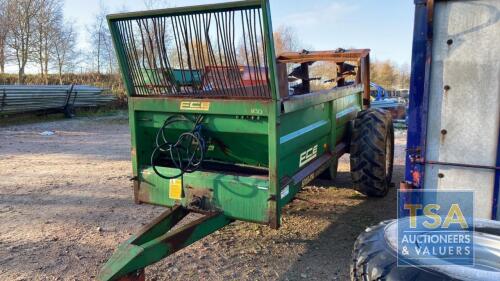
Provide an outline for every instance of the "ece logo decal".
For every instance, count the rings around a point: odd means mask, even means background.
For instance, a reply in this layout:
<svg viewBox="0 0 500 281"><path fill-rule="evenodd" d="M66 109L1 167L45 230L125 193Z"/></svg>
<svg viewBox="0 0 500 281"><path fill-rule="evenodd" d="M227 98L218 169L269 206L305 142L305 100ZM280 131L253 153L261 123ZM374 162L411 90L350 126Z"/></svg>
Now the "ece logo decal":
<svg viewBox="0 0 500 281"><path fill-rule="evenodd" d="M180 110L191 111L209 111L210 107L210 102L189 101L182 101L180 104Z"/></svg>
<svg viewBox="0 0 500 281"><path fill-rule="evenodd" d="M313 160L313 159L317 157L318 147L318 145L315 145L315 146L301 153L300 156L299 167L301 167Z"/></svg>

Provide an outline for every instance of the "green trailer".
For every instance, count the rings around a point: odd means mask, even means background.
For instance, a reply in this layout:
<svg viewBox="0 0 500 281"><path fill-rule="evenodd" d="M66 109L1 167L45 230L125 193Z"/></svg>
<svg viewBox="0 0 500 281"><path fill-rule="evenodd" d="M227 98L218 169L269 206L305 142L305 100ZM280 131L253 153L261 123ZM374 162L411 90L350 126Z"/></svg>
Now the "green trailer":
<svg viewBox="0 0 500 281"><path fill-rule="evenodd" d="M148 88L166 88L161 91L174 91L178 92L182 91L182 87L200 87L202 82L201 79L202 76L201 71L195 70L173 69L142 69L141 73L144 80L144 85ZM171 81L174 83L165 84L162 82L165 80Z"/></svg>
<svg viewBox="0 0 500 281"><path fill-rule="evenodd" d="M306 185L320 174L335 178L338 160L344 153L350 153L353 181L360 191L370 196L384 196L389 188L392 174L393 134L391 117L383 111L369 109L369 49L287 53L275 56L268 0L254 0L220 4L111 15L108 20L128 96L131 135L134 196L136 203L160 205L168 208L164 214L119 246L99 274L99 280L118 280L122 278L143 278L144 268L189 245L236 220L265 224L273 228L280 227L282 209ZM337 70L325 77L310 77L310 69L316 61L335 65ZM198 213L198 219L176 227L178 223L190 213ZM204 82L202 87L188 83L193 77ZM246 69L253 74L243 79L238 69ZM145 80L152 69L161 74ZM204 77L206 68L224 71L210 71L210 77ZM172 69L182 69L181 75L174 75Z"/></svg>

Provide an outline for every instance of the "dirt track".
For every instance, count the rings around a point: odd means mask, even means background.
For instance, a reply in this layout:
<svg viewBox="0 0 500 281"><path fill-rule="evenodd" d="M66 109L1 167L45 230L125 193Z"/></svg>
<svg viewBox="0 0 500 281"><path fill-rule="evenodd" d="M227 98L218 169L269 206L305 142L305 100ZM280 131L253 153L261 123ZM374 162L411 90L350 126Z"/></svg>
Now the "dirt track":
<svg viewBox="0 0 500 281"><path fill-rule="evenodd" d="M99 268L119 243L162 212L164 208L133 204L131 192L128 124L123 115L108 117L81 118L5 127L0 128L0 280L94 280ZM335 184L317 179L285 211L283 227L278 230L249 223L237 222L147 269L148 280L348 280L350 253L356 236L366 227L382 220L395 217L396 209L394 188L385 199L369 200L350 189L351 185L347 158L341 162L339 178ZM396 131L396 157L394 182L398 184L403 174L404 147L406 136L402 131ZM56 131L54 136L43 136L39 133L49 130Z"/></svg>

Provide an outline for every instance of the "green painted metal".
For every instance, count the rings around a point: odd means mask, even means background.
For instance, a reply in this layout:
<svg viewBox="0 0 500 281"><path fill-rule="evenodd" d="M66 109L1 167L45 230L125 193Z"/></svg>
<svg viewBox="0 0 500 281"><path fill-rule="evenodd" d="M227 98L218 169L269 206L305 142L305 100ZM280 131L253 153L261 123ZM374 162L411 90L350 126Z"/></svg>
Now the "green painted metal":
<svg viewBox="0 0 500 281"><path fill-rule="evenodd" d="M119 278L157 262L171 254L191 244L225 226L232 221L225 216L217 213L206 215L177 229L171 229L190 212L185 209L177 206L163 214L149 225L142 229L140 233L131 237L124 243L120 245L113 255L103 267L99 273L98 280L116 280Z"/></svg>
<svg viewBox="0 0 500 281"><path fill-rule="evenodd" d="M265 12L269 14L269 5L262 2L265 0L246 0L244 1L230 2L206 5L198 5L194 6L173 8L153 10L138 12L134 12L109 15L107 18L109 22L120 20L135 20L145 18L151 18L165 16L187 15L194 14L200 14L212 12L219 12L250 9L259 8L263 8Z"/></svg>
<svg viewBox="0 0 500 281"><path fill-rule="evenodd" d="M269 219L267 223L275 229L279 227L281 222L280 207L279 209L280 191L279 159L280 151L279 141L280 127L280 103L277 101L280 96L278 91L279 87L279 83L277 77L276 55L274 45L273 31L269 0L262 1L264 31L265 41L268 42L268 47L266 53L269 63L268 67L270 75L270 86L273 103L270 107L269 116L268 148L269 154L269 192L268 209Z"/></svg>
<svg viewBox="0 0 500 281"><path fill-rule="evenodd" d="M142 171L140 178L142 183L138 194L140 202L146 202L157 205L170 206L178 204L188 207L190 197L189 195L197 192L210 190L210 202L213 207L219 210L227 216L236 219L255 222L265 223L269 220L266 206L269 193L269 180L263 176L240 176L200 171L185 175L183 178L183 184L187 187L184 191L185 197L181 200L175 200L171 199L164 193L169 187L169 182L160 178L149 168ZM170 168L159 168L162 173L168 175L175 175L178 170Z"/></svg>
<svg viewBox="0 0 500 281"><path fill-rule="evenodd" d="M154 69L142 69L142 75L144 80L147 85L152 86L162 87L161 77L172 75L173 79L176 83L176 87L180 88L182 86L191 86L200 87L202 78L201 71L195 71L179 69L170 69L166 70Z"/></svg>
<svg viewBox="0 0 500 281"><path fill-rule="evenodd" d="M134 111L143 112L149 111L156 112L166 112L188 114L215 114L237 116L254 117L255 120L258 117L266 117L270 115L271 105L276 105L276 103L269 100L256 100L214 99L207 99L199 100L192 98L173 98L157 97L133 97L129 98L129 103ZM181 110L181 104L183 103L198 102L210 102L210 111L197 110L193 109L187 110Z"/></svg>
<svg viewBox="0 0 500 281"><path fill-rule="evenodd" d="M337 149L345 140L351 122L362 107L362 86L346 87L323 92L280 99L277 75L269 4L268 0L259 0L124 14L114 15L108 17L121 71L129 98L129 118L132 142L132 165L135 184L135 198L137 202L171 207L175 210L163 216L140 234L133 236L120 246L101 272L100 280L113 280L157 261L226 225L233 220L241 220L269 225L274 228L280 227L282 207L290 201L301 188L329 166L337 157ZM171 15L195 14L255 8L262 8L262 23L268 61L270 98L241 98L235 99L197 98L193 96L136 96L116 22ZM199 115L204 116L201 126L208 147L203 167L199 171L184 174L181 180L182 198L170 198L170 192L176 184L157 175L152 169L150 157L154 147L156 134L167 118L175 115L182 115L192 119ZM168 232L188 211L194 198L205 198L209 210L217 213L189 225L192 232ZM184 132L191 130L188 123L178 123L169 128L167 138L175 139ZM159 167L160 172L165 175L178 175L178 170L171 167ZM237 169L231 171L228 166Z"/></svg>

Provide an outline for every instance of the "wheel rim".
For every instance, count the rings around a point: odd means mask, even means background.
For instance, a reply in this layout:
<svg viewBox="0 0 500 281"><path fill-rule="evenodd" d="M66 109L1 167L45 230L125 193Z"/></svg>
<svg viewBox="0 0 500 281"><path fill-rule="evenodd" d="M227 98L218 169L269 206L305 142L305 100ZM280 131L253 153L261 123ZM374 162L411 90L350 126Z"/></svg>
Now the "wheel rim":
<svg viewBox="0 0 500 281"><path fill-rule="evenodd" d="M474 233L474 246L475 256L474 254L475 266L459 265L449 262L445 262L441 265L437 266L430 263L425 259L418 260L419 265L424 266L443 273L457 276L459 280L499 280L500 276L500 265L497 261L500 256L500 251L498 247L498 236L487 233L480 232L480 229L487 228L498 229L500 226L500 222L480 219L475 219L474 222L476 231ZM395 220L384 227L384 238L394 253L397 252L397 248L398 242L397 238L398 226L398 220ZM408 220L408 217L399 220ZM403 223L408 225L408 222Z"/></svg>

